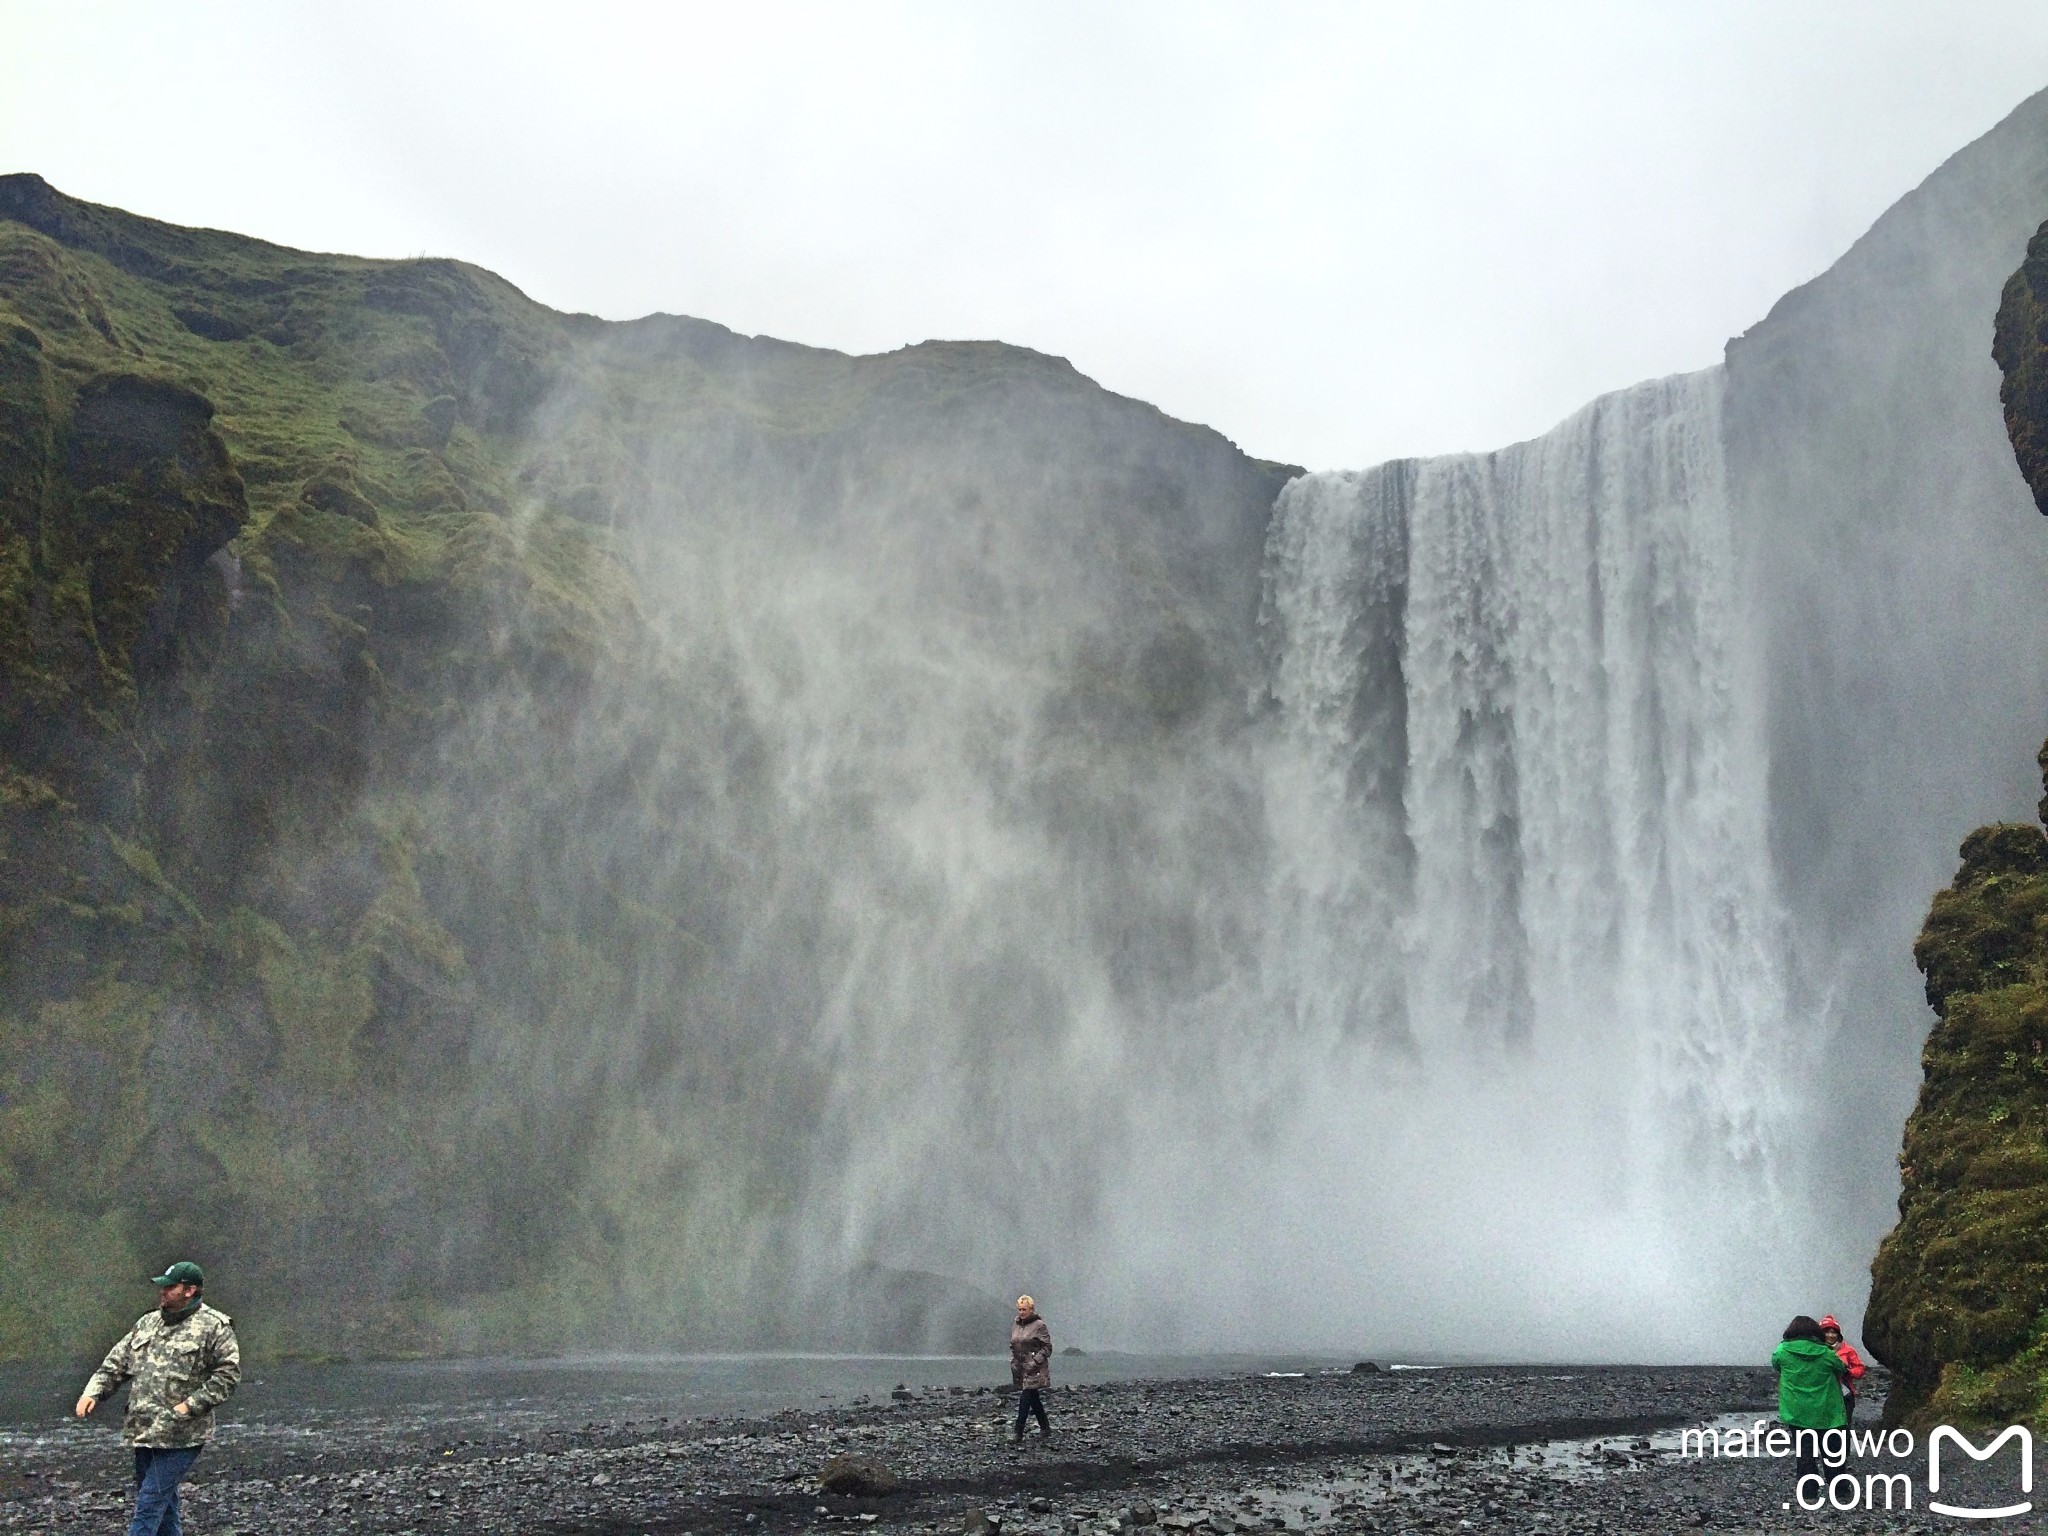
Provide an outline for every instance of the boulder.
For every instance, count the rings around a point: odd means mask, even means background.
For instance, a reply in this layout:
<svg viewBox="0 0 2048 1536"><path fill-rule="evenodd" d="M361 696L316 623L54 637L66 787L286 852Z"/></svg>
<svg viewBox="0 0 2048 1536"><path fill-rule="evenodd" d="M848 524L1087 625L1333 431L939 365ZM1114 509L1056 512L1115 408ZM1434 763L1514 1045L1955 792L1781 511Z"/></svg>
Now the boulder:
<svg viewBox="0 0 2048 1536"><path fill-rule="evenodd" d="M903 1482L891 1469L878 1461L868 1458L843 1454L831 1458L820 1472L819 1483L825 1493L849 1497L886 1497L900 1491Z"/></svg>

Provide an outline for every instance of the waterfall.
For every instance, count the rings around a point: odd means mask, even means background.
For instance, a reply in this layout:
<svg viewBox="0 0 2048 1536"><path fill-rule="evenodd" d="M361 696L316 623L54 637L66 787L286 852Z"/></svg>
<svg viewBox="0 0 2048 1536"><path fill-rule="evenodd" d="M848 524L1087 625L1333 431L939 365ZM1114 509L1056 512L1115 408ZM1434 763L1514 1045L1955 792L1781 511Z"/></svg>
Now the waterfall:
<svg viewBox="0 0 2048 1536"><path fill-rule="evenodd" d="M1761 663L1726 481L1719 368L1643 384L1599 399L1542 437L1502 450L1303 477L1282 493L1269 536L1262 620L1278 729L1267 782L1277 849L1268 991L1296 1034L1360 1068L1359 1116L1441 1113L1390 1108L1372 1082L1417 1088L1420 1101L1495 1094L1506 1124L1492 1146L1473 1144L1470 1120L1440 1160L1463 1161L1468 1198L1530 1180L1550 1221L1594 1211L1657 1234L1670 1270L1768 1270L1785 1172L1796 1044L1784 913L1771 876ZM1579 1278L1588 1295L1617 1296L1613 1275Z"/></svg>
<svg viewBox="0 0 2048 1536"><path fill-rule="evenodd" d="M1725 366L1610 394L1530 443L1291 482L1212 435L1101 391L1061 362L974 343L850 360L668 320L623 327L549 408L534 482L605 503L654 639L646 667L601 670L578 724L584 760L541 759L600 875L565 896L565 931L608 934L624 912L668 914L690 950L588 1037L591 1061L630 1064L631 1110L587 1184L608 1210L651 1211L639 1273L707 1272L732 1303L695 1336L868 1340L909 1276L946 1276L965 1295L1036 1294L1090 1347L1295 1348L1586 1360L1755 1359L1794 1312L1857 1314L1870 1252L1893 1213L1892 1163L1926 1024L1912 937L1971 826L2030 811L2048 672L2048 546L2001 431L1988 318L2048 199L2048 93L1886 215L1855 249L1730 346ZM625 420L610 378L679 380L667 403ZM504 758L489 738L449 750L463 764Z"/></svg>

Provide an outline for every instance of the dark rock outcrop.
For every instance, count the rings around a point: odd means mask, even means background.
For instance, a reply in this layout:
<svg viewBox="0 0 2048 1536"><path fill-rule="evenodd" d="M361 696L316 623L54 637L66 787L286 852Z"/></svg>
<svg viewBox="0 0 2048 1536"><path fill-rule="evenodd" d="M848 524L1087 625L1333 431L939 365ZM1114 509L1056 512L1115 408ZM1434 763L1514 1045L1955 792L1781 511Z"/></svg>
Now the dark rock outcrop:
<svg viewBox="0 0 2048 1536"><path fill-rule="evenodd" d="M2001 394L2006 424L2020 468L2044 514L2048 514L2048 224L2029 243L2025 262L2009 281L2003 293L1994 336L1994 357L2003 375Z"/></svg>

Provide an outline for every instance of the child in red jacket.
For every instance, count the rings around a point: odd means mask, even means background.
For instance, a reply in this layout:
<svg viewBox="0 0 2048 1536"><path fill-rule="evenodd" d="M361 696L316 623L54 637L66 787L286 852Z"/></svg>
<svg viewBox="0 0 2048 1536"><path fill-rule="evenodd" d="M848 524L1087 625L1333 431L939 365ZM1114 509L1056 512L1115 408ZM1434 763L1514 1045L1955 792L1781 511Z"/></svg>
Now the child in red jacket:
<svg viewBox="0 0 2048 1536"><path fill-rule="evenodd" d="M1857 1384L1865 1373L1866 1367L1859 1354L1846 1340L1836 1319L1831 1315L1821 1318L1822 1341L1832 1348L1847 1368L1847 1377L1843 1384L1847 1422L1853 1426L1857 1399Z"/></svg>

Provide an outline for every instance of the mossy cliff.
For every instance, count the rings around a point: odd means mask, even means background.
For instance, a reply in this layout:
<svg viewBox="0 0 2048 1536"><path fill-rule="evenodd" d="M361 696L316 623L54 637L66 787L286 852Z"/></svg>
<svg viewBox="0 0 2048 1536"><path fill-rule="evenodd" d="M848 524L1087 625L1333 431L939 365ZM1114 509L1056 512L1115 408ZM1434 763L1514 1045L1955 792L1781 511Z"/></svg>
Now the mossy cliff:
<svg viewBox="0 0 2048 1536"><path fill-rule="evenodd" d="M2039 824L1982 827L1965 839L1954 884L1936 897L1914 951L1938 1022L1924 1045L1924 1084L1900 1151L1900 1219L1877 1253L1864 1335L1873 1353L1896 1373L1886 1415L1890 1422L2025 1423L2048 1427L2048 838ZM2043 226L2003 295L1994 338L2008 429L2023 474L2048 514L2048 225ZM2048 788L2048 745L2040 759Z"/></svg>
<svg viewBox="0 0 2048 1536"><path fill-rule="evenodd" d="M431 1299L438 1260L415 1234L447 1218L410 1186L435 1165L460 1174L491 1129L449 1119L461 1102L446 1065L463 1051L465 954L424 897L407 799L373 787L402 780L446 713L505 673L570 687L600 634L622 622L590 535L542 516L516 539L507 519L506 432L546 389L545 363L570 325L466 267L310 258L222 235L172 229L70 201L29 176L0 180L0 1191L0 1353L73 1350L137 1303L136 1280L158 1253L224 1258L224 1296L337 1295L337 1339L380 1332L397 1348L432 1345L431 1306L385 1315L394 1295ZM332 1348L285 1314L256 1327L259 1345ZM544 583L550 603L513 603L514 638L487 634L508 598ZM484 1268L485 1253L458 1228L449 1257ZM324 1282L321 1253L347 1257Z"/></svg>
<svg viewBox="0 0 2048 1536"><path fill-rule="evenodd" d="M1237 693L1265 512L1287 471L1096 387L1059 360L988 344L936 344L855 360L663 316L625 326L550 311L465 264L312 255L75 202L31 176L0 177L0 1358L83 1350L148 1300L138 1280L173 1255L208 1261L259 1350L391 1352L787 1338L751 1290L784 1262L825 1061L777 1030L828 901L774 866L767 795L777 773L726 655L665 646L645 610L644 535L679 519L783 520L792 539L873 546L922 536L845 514L880 481L949 536L1084 548L1065 578L1113 618L1076 649L1048 735L1142 753ZM986 463L1029 466L1030 507Z"/></svg>

